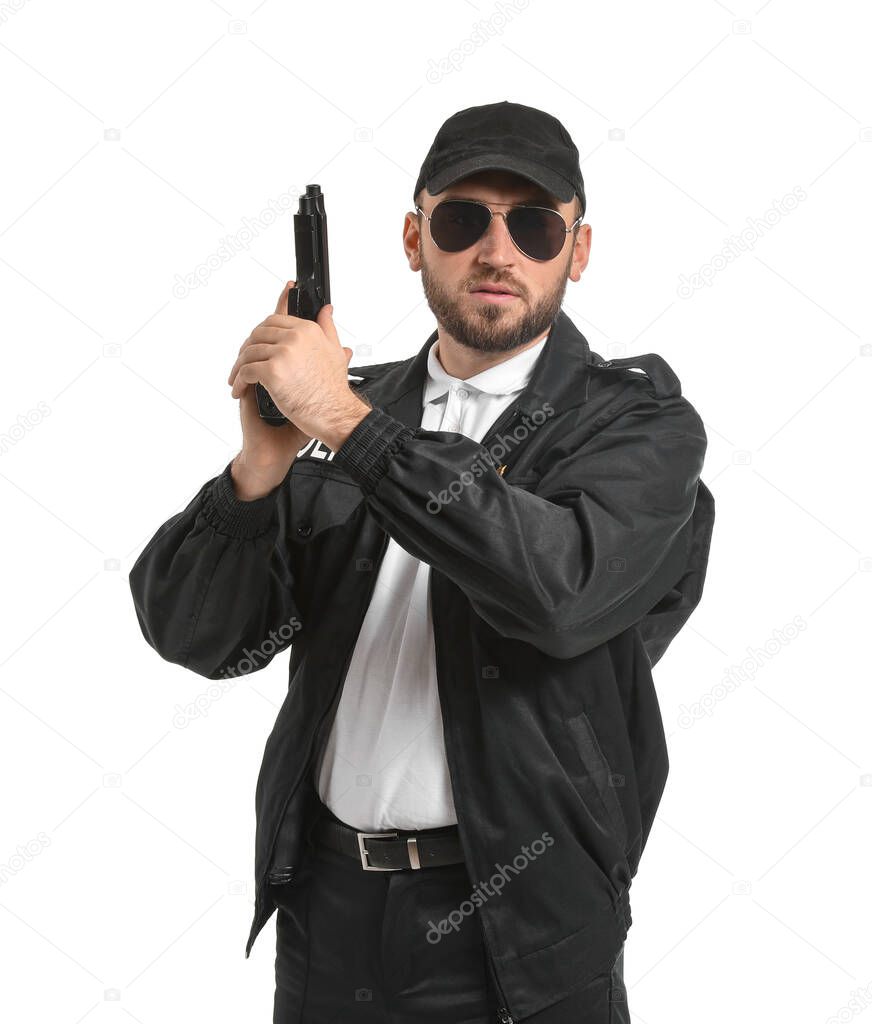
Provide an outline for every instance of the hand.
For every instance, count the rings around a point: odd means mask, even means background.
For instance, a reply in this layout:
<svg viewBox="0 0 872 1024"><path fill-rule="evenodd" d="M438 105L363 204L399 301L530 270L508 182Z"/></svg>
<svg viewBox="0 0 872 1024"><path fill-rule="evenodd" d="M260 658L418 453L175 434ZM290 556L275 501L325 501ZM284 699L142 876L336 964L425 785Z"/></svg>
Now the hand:
<svg viewBox="0 0 872 1024"><path fill-rule="evenodd" d="M231 471L239 496L246 500L266 493L281 482L300 450L312 439L291 421L277 427L269 424L259 414L254 384L237 381L234 397L239 397L243 442L242 450L234 461ZM276 314L282 314L287 310L288 292L295 282L289 281L277 301ZM251 341L250 337L239 350L241 355ZM351 349L343 349L347 352L346 365L352 354ZM227 383L234 382L232 371ZM234 370L240 365L238 358Z"/></svg>
<svg viewBox="0 0 872 1024"><path fill-rule="evenodd" d="M347 369L353 351L341 345L332 317L332 304L322 307L315 322L281 312L288 296L283 292L275 313L257 326L243 344L228 379L234 397L239 397L258 380L266 388L279 410L303 432L303 437L335 437L338 428L345 427L360 408L366 408L350 389L347 378ZM258 439L258 446L266 442L261 433ZM263 430L277 431L265 424Z"/></svg>

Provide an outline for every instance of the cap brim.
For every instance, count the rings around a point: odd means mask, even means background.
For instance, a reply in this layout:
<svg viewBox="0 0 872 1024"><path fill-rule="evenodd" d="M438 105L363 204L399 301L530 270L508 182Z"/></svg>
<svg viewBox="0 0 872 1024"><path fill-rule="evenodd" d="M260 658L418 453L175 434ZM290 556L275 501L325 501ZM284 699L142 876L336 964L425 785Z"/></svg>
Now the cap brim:
<svg viewBox="0 0 872 1024"><path fill-rule="evenodd" d="M532 161L494 153L482 153L455 163L435 174L425 184L428 192L433 195L437 194L460 179L481 171L490 170L503 170L517 174L535 183L563 202L571 201L576 191L570 182L546 166Z"/></svg>

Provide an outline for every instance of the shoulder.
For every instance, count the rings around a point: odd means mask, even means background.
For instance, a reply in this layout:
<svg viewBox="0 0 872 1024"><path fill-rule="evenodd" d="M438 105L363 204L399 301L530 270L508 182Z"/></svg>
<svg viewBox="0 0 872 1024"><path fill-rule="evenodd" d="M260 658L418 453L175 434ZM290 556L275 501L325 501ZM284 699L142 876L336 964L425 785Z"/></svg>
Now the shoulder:
<svg viewBox="0 0 872 1024"><path fill-rule="evenodd" d="M681 385L678 377L664 358L658 354L651 352L628 357L604 360L596 353L591 351L591 361L587 364L588 374L588 395L616 384L626 384L636 378L643 378L657 398L661 399L681 396Z"/></svg>
<svg viewBox="0 0 872 1024"><path fill-rule="evenodd" d="M586 439L601 431L622 431L632 436L639 434L653 440L656 436L665 442L681 438L704 451L707 445L706 430L701 416L682 391L680 380L665 359L657 353L644 353L634 356L605 360L591 351L585 387L585 401L578 406L576 427Z"/></svg>

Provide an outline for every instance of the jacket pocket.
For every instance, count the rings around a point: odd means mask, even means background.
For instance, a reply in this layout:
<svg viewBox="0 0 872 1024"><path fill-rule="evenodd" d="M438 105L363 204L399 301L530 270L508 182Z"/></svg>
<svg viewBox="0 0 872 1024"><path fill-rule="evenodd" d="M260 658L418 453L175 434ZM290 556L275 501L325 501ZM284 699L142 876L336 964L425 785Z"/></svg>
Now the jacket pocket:
<svg viewBox="0 0 872 1024"><path fill-rule="evenodd" d="M539 475L534 475L512 476L509 471L505 476L506 483L524 490L533 492L538 484L540 479Z"/></svg>
<svg viewBox="0 0 872 1024"><path fill-rule="evenodd" d="M578 712L564 721L587 774L593 783L612 830L620 844L621 850L625 852L627 840L627 830L625 817L616 790L616 785L623 785L623 777L614 775L603 753L590 720L585 712Z"/></svg>
<svg viewBox="0 0 872 1024"><path fill-rule="evenodd" d="M355 511L363 500L363 492L353 479L339 469L328 464L312 464L311 460L303 465L294 464L291 472L290 539L297 543L308 543L324 530L345 522Z"/></svg>

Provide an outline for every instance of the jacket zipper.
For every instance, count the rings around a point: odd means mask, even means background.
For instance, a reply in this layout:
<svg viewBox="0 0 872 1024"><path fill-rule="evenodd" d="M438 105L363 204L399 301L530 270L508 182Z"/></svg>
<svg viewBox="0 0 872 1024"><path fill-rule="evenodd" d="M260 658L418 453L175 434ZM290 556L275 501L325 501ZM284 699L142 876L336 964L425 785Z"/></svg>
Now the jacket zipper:
<svg viewBox="0 0 872 1024"><path fill-rule="evenodd" d="M307 770L317 747L316 740L320 741L326 718L337 706L349 665L355 649L358 636L351 644L330 706L323 712L315 731L306 760L293 785L283 805L270 846L270 854L267 860L267 872L262 881L261 893L268 883L270 875L269 868L275 846L287 808ZM380 549L376 558L369 583L361 624L361 629L375 584L378 573L389 539L388 533L383 533ZM279 873L284 873L284 869L278 869Z"/></svg>
<svg viewBox="0 0 872 1024"><path fill-rule="evenodd" d="M514 405L509 407L497 421L493 424L484 438L479 444L483 447L489 450L489 445L496 434L510 426L522 411L518 406ZM502 477L508 465L497 467L497 471ZM506 452L506 459L510 453Z"/></svg>

